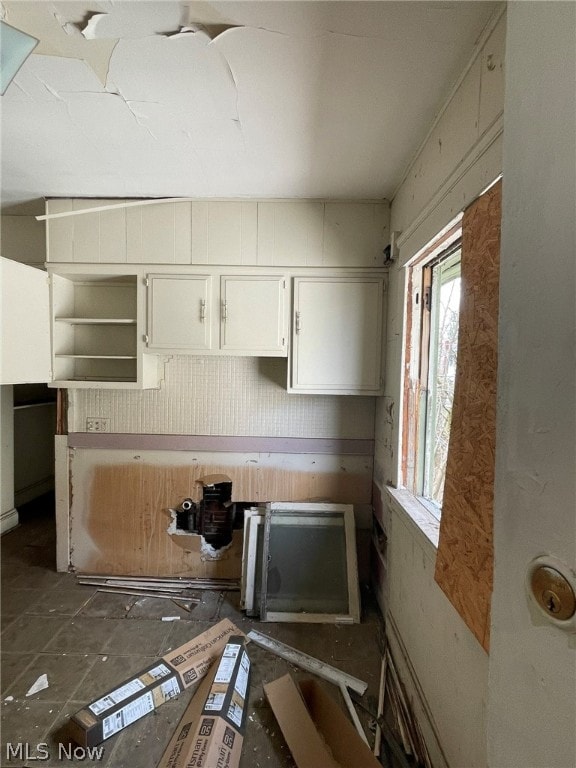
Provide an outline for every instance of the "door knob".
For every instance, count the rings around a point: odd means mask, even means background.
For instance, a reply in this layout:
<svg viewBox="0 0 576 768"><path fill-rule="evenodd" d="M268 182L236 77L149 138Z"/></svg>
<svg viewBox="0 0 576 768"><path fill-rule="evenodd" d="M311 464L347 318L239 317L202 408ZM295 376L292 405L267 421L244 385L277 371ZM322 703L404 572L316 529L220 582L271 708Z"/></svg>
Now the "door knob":
<svg viewBox="0 0 576 768"><path fill-rule="evenodd" d="M534 597L541 608L549 617L562 621L570 619L576 613L576 597L573 587L561 572L548 565L540 565L531 573L530 586Z"/></svg>

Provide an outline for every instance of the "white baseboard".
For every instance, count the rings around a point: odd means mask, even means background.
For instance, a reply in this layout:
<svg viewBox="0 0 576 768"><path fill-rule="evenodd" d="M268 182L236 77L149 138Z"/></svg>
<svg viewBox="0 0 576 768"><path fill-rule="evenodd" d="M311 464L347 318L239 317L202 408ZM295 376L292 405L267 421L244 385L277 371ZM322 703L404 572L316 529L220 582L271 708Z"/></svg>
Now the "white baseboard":
<svg viewBox="0 0 576 768"><path fill-rule="evenodd" d="M19 521L18 512L16 508L14 508L5 512L0 515L0 534L3 534L11 530L18 525Z"/></svg>

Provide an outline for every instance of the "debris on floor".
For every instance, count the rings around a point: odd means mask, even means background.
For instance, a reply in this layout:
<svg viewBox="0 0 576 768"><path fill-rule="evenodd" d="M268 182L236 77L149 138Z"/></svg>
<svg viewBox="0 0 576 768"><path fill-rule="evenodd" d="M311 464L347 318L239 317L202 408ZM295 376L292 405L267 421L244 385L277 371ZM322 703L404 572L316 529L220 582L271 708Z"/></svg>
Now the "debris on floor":
<svg viewBox="0 0 576 768"><path fill-rule="evenodd" d="M415 765L425 768L432 768L432 762L423 735L397 671L397 667L385 637L382 658L377 710L373 719L375 726L374 753L378 758L384 750L386 763L392 765L392 755L400 768L410 768ZM387 701L390 714L394 731L384 716Z"/></svg>
<svg viewBox="0 0 576 768"><path fill-rule="evenodd" d="M29 689L26 694L26 698L48 688L49 686L47 674L41 674Z"/></svg>
<svg viewBox="0 0 576 768"><path fill-rule="evenodd" d="M248 638L260 646L293 664L305 670L313 673L338 686L343 684L362 695L367 689L367 683L343 672L320 660L310 656L268 636L253 630L248 633Z"/></svg>
<svg viewBox="0 0 576 768"><path fill-rule="evenodd" d="M199 768L220 765L230 768L238 768L246 726L247 708L247 696L250 678L250 662L246 649L246 639L243 635L229 638L218 664L214 664L195 694L178 725L159 763L157 768L185 768L193 765Z"/></svg>
<svg viewBox="0 0 576 768"><path fill-rule="evenodd" d="M290 675L286 675L264 686L265 693L298 768L351 768L376 768L381 765L375 758L366 742L362 739L336 702L313 680L301 680L297 687Z"/></svg>
<svg viewBox="0 0 576 768"><path fill-rule="evenodd" d="M151 665L90 703L71 717L69 730L71 739L83 747L91 747L99 744L154 710L200 680L225 646L229 636L242 634L230 620L224 619L210 629L160 658Z"/></svg>
<svg viewBox="0 0 576 768"><path fill-rule="evenodd" d="M199 687L218 666L217 662L207 670L190 671L190 684L182 685L188 662L178 660L178 650L219 627L225 618L233 634L262 628L258 622L240 611L239 581L205 579L133 577L106 575L76 577L74 573L56 573L54 565L54 519L43 513L1 538L3 597L2 610L2 754L6 755L6 744L23 745L19 753L31 761L42 757L33 745L40 744L51 756L41 764L55 768L65 759L79 766L90 756L113 768L153 768L157 766L173 734L179 734L178 724L186 708L196 699L196 707L202 705ZM238 768L295 768L295 763L262 687L289 672L297 684L304 677L316 676L318 666L334 664L333 668L359 683L364 694L360 700L352 687L349 691L368 737L372 741L365 709L375 712L380 658L377 639L382 617L368 589L363 596L362 624L348 625L267 624L271 641L289 641L292 652L316 661L316 669L295 666L294 655L284 658L253 641L247 646L253 672L247 689L246 726ZM155 705L152 712L124 724L121 730L90 749L70 742L69 724L84 702L95 703L123 688L144 672L162 665L175 674L182 692ZM83 708L96 720L112 716L108 728L115 728L114 714L143 694L160 695L162 682L169 683L170 675L135 684L138 689L97 716L87 705ZM28 698L24 697L32 681L42 672L47 673L50 688ZM333 699L346 719L346 710L328 681L319 678L316 683ZM123 588L155 593L149 597L125 597L116 591ZM202 602L185 607L190 590ZM162 618L180 613L180 621L162 622ZM170 586L169 599L153 600ZM99 594L98 588L111 589L111 593ZM231 636L221 637L222 649ZM395 760L394 768L402 768L402 762ZM28 547L29 540L41 546ZM90 579L97 584L79 584ZM201 652L209 654L213 646Z"/></svg>
<svg viewBox="0 0 576 768"><path fill-rule="evenodd" d="M104 575L90 575L80 574L76 576L78 584L114 589L140 589L157 592L167 592L178 594L185 590L213 590L240 591L240 581L236 579L217 578L165 577L147 577Z"/></svg>

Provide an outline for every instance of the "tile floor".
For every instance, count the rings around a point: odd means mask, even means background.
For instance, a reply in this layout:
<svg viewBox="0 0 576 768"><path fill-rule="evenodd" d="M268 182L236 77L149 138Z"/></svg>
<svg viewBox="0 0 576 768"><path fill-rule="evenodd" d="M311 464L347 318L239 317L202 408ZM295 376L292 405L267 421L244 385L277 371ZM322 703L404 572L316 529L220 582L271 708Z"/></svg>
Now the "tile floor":
<svg viewBox="0 0 576 768"><path fill-rule="evenodd" d="M105 742L101 759L80 759L81 751L68 760L70 747L65 729L70 715L171 648L178 646L227 616L245 632L255 628L366 681L369 687L363 699L370 710L375 711L380 669L379 637L381 630L380 615L368 591L363 594L363 624L352 626L285 624L266 624L247 619L238 608L239 592L197 592L202 602L189 614L164 600L97 593L94 588L77 585L74 575L55 572L55 535L53 502L47 497L21 508L21 525L1 538L1 697L2 723L0 765L4 768L41 765L50 768L73 766L120 768L154 768L192 694L189 690ZM252 666L247 729L240 768L288 768L294 764L263 694L263 684L289 672L297 679L306 675L272 654L251 644L249 650ZM50 687L27 697L29 687L46 672ZM179 621L163 622L162 615L181 615ZM370 717L359 709L362 724L368 729ZM337 690L326 682L326 689L338 700ZM28 750L15 755L18 744L29 745Z"/></svg>

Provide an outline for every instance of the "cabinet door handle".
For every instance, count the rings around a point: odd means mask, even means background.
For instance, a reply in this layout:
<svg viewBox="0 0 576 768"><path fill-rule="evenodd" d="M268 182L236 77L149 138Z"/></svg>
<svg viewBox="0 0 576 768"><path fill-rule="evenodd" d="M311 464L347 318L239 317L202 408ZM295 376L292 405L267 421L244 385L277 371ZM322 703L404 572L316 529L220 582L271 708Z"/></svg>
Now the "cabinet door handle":
<svg viewBox="0 0 576 768"><path fill-rule="evenodd" d="M201 298L200 303L200 322L204 322L206 318L206 300Z"/></svg>
<svg viewBox="0 0 576 768"><path fill-rule="evenodd" d="M226 321L228 317L227 305L227 301L226 300L222 300L222 321Z"/></svg>
<svg viewBox="0 0 576 768"><path fill-rule="evenodd" d="M301 322L300 311L296 311L295 314L295 331L296 333L300 333L301 329Z"/></svg>

